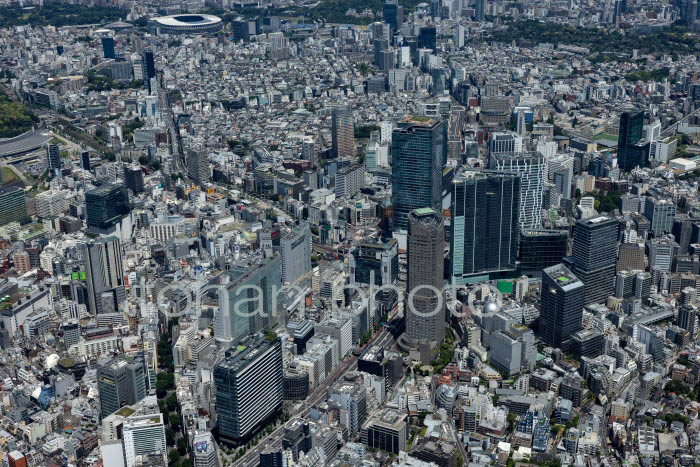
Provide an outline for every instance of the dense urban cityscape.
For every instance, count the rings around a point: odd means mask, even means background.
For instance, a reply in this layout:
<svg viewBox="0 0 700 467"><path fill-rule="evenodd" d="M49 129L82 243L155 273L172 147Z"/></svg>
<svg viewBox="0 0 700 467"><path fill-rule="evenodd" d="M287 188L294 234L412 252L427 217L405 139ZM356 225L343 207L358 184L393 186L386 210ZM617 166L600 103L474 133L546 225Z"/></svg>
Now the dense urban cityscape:
<svg viewBox="0 0 700 467"><path fill-rule="evenodd" d="M700 12L694 0L0 0L0 457L3 466L188 467L525 467L700 466Z"/></svg>

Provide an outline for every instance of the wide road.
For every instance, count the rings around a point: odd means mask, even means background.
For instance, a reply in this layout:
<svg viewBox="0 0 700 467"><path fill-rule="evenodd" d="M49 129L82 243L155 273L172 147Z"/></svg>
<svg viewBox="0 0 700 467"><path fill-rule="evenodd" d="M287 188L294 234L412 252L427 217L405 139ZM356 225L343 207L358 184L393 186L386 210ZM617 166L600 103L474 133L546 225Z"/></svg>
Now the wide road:
<svg viewBox="0 0 700 467"><path fill-rule="evenodd" d="M294 418L303 418L307 416L313 406L324 400L327 396L327 390L331 386L347 372L354 371L357 367L357 356L353 355L340 364L330 377L325 380L323 384L316 388L306 400L304 404L304 409L300 412L291 415ZM282 439L285 425L283 424L267 436L262 438L257 445L234 463L234 467L255 467L259 465L259 456L262 451L268 448L276 448L281 447ZM383 329L366 344L365 349L374 344L385 345L393 339L392 335L385 329Z"/></svg>

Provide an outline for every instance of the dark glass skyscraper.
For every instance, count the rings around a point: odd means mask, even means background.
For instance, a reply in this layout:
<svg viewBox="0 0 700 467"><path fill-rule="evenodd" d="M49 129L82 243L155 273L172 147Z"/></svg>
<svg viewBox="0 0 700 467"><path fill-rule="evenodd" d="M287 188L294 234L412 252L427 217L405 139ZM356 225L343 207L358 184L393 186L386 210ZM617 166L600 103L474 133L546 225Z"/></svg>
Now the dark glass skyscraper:
<svg viewBox="0 0 700 467"><path fill-rule="evenodd" d="M585 304L604 302L614 291L614 285L618 247L618 234L619 224L617 220L602 216L577 221L575 226L572 256L575 274L585 284Z"/></svg>
<svg viewBox="0 0 700 467"><path fill-rule="evenodd" d="M618 143L618 165L622 170L627 171L631 170L645 163L643 147L638 145L643 137L644 111L634 112L623 112L620 117Z"/></svg>
<svg viewBox="0 0 700 467"><path fill-rule="evenodd" d="M569 350L571 336L582 328L582 315L584 304L584 284L570 271L562 263L543 270L540 303L539 334L543 341L548 345L560 348L565 351Z"/></svg>
<svg viewBox="0 0 700 467"><path fill-rule="evenodd" d="M403 6L398 4L398 0L387 0L383 7L383 18L384 22L389 24L394 32L398 30L402 26L403 22L404 10Z"/></svg>
<svg viewBox="0 0 700 467"><path fill-rule="evenodd" d="M154 53L150 50L145 50L143 53L142 63L143 69L143 75L146 86L150 94L152 92L151 85L151 78L154 78L156 74L154 58Z"/></svg>
<svg viewBox="0 0 700 467"><path fill-rule="evenodd" d="M454 180L452 185L451 230L450 241L451 249L451 277L459 284L485 278L488 274L515 270L519 227L519 209L520 175L509 172L463 170Z"/></svg>
<svg viewBox="0 0 700 467"><path fill-rule="evenodd" d="M124 216L130 212L130 207L128 194L126 188L122 185L117 185L105 184L86 193L85 198L87 221L88 228L92 227L103 230L108 229L118 224Z"/></svg>
<svg viewBox="0 0 700 467"><path fill-rule="evenodd" d="M441 206L442 178L443 163L447 149L445 123L436 119L424 117L406 117L393 132L391 149L392 165L392 200L395 230L406 230L408 215L412 210L427 207L439 211Z"/></svg>
<svg viewBox="0 0 700 467"><path fill-rule="evenodd" d="M436 50L437 38L436 30L435 26L427 26L421 28L417 39L419 48L431 49L434 51Z"/></svg>
<svg viewBox="0 0 700 467"><path fill-rule="evenodd" d="M101 39L101 41L103 50L103 54L104 58L111 59L116 59L115 47L115 43L114 38L110 37L105 37Z"/></svg>
<svg viewBox="0 0 700 467"><path fill-rule="evenodd" d="M568 235L566 231L552 230L528 230L520 232L520 270L524 274L540 276L543 269L559 264L566 255L567 251Z"/></svg>
<svg viewBox="0 0 700 467"><path fill-rule="evenodd" d="M143 360L139 357L132 359L120 357L97 365L97 379L101 413L102 418L115 412L125 405L134 405L147 395L147 390L145 368Z"/></svg>

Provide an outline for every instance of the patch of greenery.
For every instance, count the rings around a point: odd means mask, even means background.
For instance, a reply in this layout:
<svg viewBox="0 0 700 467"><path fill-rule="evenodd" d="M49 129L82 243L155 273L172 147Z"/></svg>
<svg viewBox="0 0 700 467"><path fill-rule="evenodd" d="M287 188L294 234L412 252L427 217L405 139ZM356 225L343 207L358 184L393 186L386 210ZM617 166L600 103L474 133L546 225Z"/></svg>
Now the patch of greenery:
<svg viewBox="0 0 700 467"><path fill-rule="evenodd" d="M0 138L8 138L17 136L31 129L33 125L37 124L40 120L21 103L11 100L4 92L0 92Z"/></svg>
<svg viewBox="0 0 700 467"><path fill-rule="evenodd" d="M366 25L376 21L381 21L383 9L384 0L326 0L315 5L311 8L307 7L272 8L264 9L251 8L237 9L235 13L248 18L252 18L269 15L302 17L309 22L322 22L333 23ZM404 0L399 2L404 6L405 11L413 11L421 0ZM374 17L345 15L350 9L354 9L358 15L367 10L374 12ZM235 15L226 15L221 18L225 21L235 18Z"/></svg>
<svg viewBox="0 0 700 467"><path fill-rule="evenodd" d="M42 7L35 7L28 9L23 8L18 5L0 7L0 27L4 28L21 25L42 26L52 25L58 27L74 25L111 23L125 17L129 14L128 10L110 7L94 6L87 6L76 3L67 3L56 1L45 2Z"/></svg>
<svg viewBox="0 0 700 467"><path fill-rule="evenodd" d="M357 139L368 139L373 131L378 131L380 128L376 125L363 125L355 127L354 132L354 137Z"/></svg>
<svg viewBox="0 0 700 467"><path fill-rule="evenodd" d="M646 82L651 81L661 82L664 78L668 78L670 74L670 71L668 67L664 67L656 70L649 71L645 70L639 70L625 75L625 79L629 81L642 81Z"/></svg>
<svg viewBox="0 0 700 467"><path fill-rule="evenodd" d="M619 207L620 193L613 191L606 192L600 191L595 195L595 209L601 212L608 213Z"/></svg>
<svg viewBox="0 0 700 467"><path fill-rule="evenodd" d="M486 36L487 41L510 43L511 41L536 43L569 44L589 48L592 53L597 55L599 61L616 61L619 57L619 53L630 55L633 49L637 49L643 54L693 54L696 50L696 46L699 42L695 37L687 35L687 29L680 27L672 27L668 29L648 34L624 34L618 31L565 25L549 22L544 22L533 20L516 20L507 24L505 28L497 30ZM607 55L611 52L615 54Z"/></svg>
<svg viewBox="0 0 700 467"><path fill-rule="evenodd" d="M98 91L98 92L115 89L137 89L143 87L143 80L121 81L115 81L106 76L89 71L87 76L88 78L88 91Z"/></svg>

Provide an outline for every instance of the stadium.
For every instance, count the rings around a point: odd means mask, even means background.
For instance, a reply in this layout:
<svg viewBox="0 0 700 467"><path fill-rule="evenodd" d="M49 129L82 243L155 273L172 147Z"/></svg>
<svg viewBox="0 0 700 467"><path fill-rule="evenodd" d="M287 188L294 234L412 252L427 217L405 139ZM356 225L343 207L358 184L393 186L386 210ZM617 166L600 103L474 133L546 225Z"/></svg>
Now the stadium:
<svg viewBox="0 0 700 467"><path fill-rule="evenodd" d="M223 26L222 19L214 15L202 14L180 14L153 18L152 21L155 26L160 29L160 32L166 34L201 34L219 31Z"/></svg>

